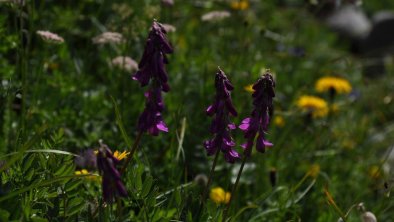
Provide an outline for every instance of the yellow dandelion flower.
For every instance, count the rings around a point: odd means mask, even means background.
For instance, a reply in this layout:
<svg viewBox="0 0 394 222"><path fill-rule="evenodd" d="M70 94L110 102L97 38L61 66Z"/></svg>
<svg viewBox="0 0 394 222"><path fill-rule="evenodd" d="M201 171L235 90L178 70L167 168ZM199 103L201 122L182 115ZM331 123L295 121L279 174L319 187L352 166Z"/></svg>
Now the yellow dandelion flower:
<svg viewBox="0 0 394 222"><path fill-rule="evenodd" d="M325 92L333 89L336 93L341 94L346 94L351 92L352 88L350 82L345 79L337 77L333 77L327 76L329 77L323 77L319 79L316 83L315 87L316 91L321 92Z"/></svg>
<svg viewBox="0 0 394 222"><path fill-rule="evenodd" d="M312 165L311 165L307 173L307 174L313 178L316 178L320 172L320 165L318 164L314 164Z"/></svg>
<svg viewBox="0 0 394 222"><path fill-rule="evenodd" d="M311 112L313 117L323 117L327 115L329 111L329 109L326 101L318 97L305 95L299 98L297 102L297 106L304 111Z"/></svg>
<svg viewBox="0 0 394 222"><path fill-rule="evenodd" d="M226 192L220 187L215 187L217 188L212 188L210 194L210 199L217 204L223 204L221 203L227 204L229 201L231 197L231 193L227 192Z"/></svg>
<svg viewBox="0 0 394 222"><path fill-rule="evenodd" d="M116 159L121 160L125 158L129 155L130 152L125 151L121 152L120 153L117 149L113 154L113 155ZM98 150L96 150L93 152L97 155L98 154Z"/></svg>
<svg viewBox="0 0 394 222"><path fill-rule="evenodd" d="M100 177L97 175L93 174L87 170L86 169L83 169L75 171L75 175L91 175L89 176L83 177L90 180L99 181L100 181Z"/></svg>
<svg viewBox="0 0 394 222"><path fill-rule="evenodd" d="M254 84L251 84L244 87L244 89L248 92L253 93L254 92L253 85Z"/></svg>
<svg viewBox="0 0 394 222"><path fill-rule="evenodd" d="M121 160L125 158L129 155L130 152L124 151L121 153L120 152L116 150L113 155L115 155L113 156L119 160Z"/></svg>
<svg viewBox="0 0 394 222"><path fill-rule="evenodd" d="M90 173L85 169L82 169L82 170L75 171L75 175L86 175Z"/></svg>
<svg viewBox="0 0 394 222"><path fill-rule="evenodd" d="M247 0L233 0L230 5L232 9L237 10L244 10L248 8L249 8L249 1Z"/></svg>
<svg viewBox="0 0 394 222"><path fill-rule="evenodd" d="M281 116L275 116L274 119L274 124L279 127L283 127L285 125L285 121L283 117Z"/></svg>

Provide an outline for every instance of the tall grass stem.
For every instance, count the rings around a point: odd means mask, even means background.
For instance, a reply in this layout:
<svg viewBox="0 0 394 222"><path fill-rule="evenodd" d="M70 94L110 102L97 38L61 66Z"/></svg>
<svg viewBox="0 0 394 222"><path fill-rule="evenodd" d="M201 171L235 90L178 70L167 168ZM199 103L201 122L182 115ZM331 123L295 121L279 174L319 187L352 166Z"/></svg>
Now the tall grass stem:
<svg viewBox="0 0 394 222"><path fill-rule="evenodd" d="M125 161L124 165L120 172L122 174L123 174L127 167L129 163L133 157L134 154L137 149L143 134L143 131L139 131L139 132L134 143L126 160Z"/></svg>
<svg viewBox="0 0 394 222"><path fill-rule="evenodd" d="M225 222L227 218L228 212L231 206L232 201L236 193L237 187L245 164L246 163L247 155L244 155L240 169L237 176L235 184L233 186L231 193L230 199L226 206L226 209L225 207L223 215L222 219L222 222Z"/></svg>
<svg viewBox="0 0 394 222"><path fill-rule="evenodd" d="M212 181L213 176L216 166L220 151L220 149L217 149L214 160L212 164L211 170L210 171L207 183L204 189L203 195L201 197L200 205L199 207L197 216L198 220L199 220L203 206L204 206L208 193L210 185Z"/></svg>

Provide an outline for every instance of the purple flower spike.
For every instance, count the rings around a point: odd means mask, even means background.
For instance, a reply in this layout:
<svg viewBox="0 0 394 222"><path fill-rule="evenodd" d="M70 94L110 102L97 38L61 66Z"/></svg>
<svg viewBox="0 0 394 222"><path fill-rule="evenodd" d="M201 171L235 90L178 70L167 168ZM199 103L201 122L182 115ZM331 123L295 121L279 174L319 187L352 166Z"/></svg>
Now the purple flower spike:
<svg viewBox="0 0 394 222"><path fill-rule="evenodd" d="M229 115L237 116L237 112L234 107L232 103L231 96L231 92L234 88L223 71L219 69L216 74L215 81L216 95L214 103L208 107L206 111L207 115L211 116L215 115L210 128L212 134L214 134L214 138L210 140L205 141L204 144L208 155L214 155L219 148L224 154L225 160L230 163L234 163L238 159L240 158L239 154L233 149L235 143L229 132L237 127L229 120Z"/></svg>
<svg viewBox="0 0 394 222"><path fill-rule="evenodd" d="M133 75L133 79L140 82L141 86L145 86L150 83L150 89L145 93L146 101L146 106L138 121L138 128L140 132L147 132L156 137L160 131L168 132L168 128L164 122L161 114L164 109L164 103L162 98L161 91L167 92L171 89L168 84L168 76L164 65L168 63L168 61L165 55L173 52L173 50L166 38L166 32L163 26L159 22L154 21L147 39L144 52L141 60L139 64L139 71Z"/></svg>
<svg viewBox="0 0 394 222"><path fill-rule="evenodd" d="M169 92L170 88L167 82L168 76L164 64L167 64L168 62L166 55L172 53L173 49L166 38L166 32L163 26L159 22L154 21L147 39L144 52L141 60L139 64L139 70L131 77L135 80L139 81L142 86L146 86L151 79L155 79L160 82L161 89L165 92Z"/></svg>
<svg viewBox="0 0 394 222"><path fill-rule="evenodd" d="M254 92L252 95L254 108L252 112L251 117L245 118L242 122L239 127L244 133L244 136L247 140L247 142L241 145L244 149L246 155L251 155L251 149L254 144L254 139L258 133L256 144L256 150L263 153L265 152L265 148L273 146L272 143L265 139L265 135L268 127L269 121L269 117L272 113L273 107L273 97L275 97L275 93L274 90L275 84L274 80L272 76L268 71L253 85Z"/></svg>
<svg viewBox="0 0 394 222"><path fill-rule="evenodd" d="M113 156L112 152L106 145L102 144L98 151L97 158L97 164L100 175L102 175L102 183L103 197L104 201L108 202L112 202L115 195L118 195L123 197L127 196L127 191L124 185L121 180L121 175L115 166L119 163L119 160Z"/></svg>
<svg viewBox="0 0 394 222"><path fill-rule="evenodd" d="M162 118L161 112L162 112L164 108L164 104L162 99L161 92L160 88L156 87L152 87L149 91L145 93L146 100L146 104L145 108L143 112L140 116L138 122L138 128L140 131L147 132L156 137L159 133L159 131L168 132L168 129Z"/></svg>

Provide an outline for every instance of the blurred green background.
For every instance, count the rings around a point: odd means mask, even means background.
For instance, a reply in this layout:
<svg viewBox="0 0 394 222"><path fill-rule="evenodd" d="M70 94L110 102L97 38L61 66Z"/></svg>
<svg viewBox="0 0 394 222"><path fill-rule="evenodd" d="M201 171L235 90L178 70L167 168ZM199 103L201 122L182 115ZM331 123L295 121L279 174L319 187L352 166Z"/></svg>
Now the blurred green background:
<svg viewBox="0 0 394 222"><path fill-rule="evenodd" d="M339 215L328 202L323 189L328 189L340 209L345 212L353 205L363 202L367 210L372 211L380 221L394 221L394 200L389 194L393 186L394 157L387 154L394 145L394 62L392 54L385 57L385 74L370 78L363 71L370 58L350 53L351 43L325 26L323 20L314 14L314 9L325 2L320 0L316 6L307 1L298 0L266 1L250 0L244 10L233 6L234 2L222 0L188 1L176 0L171 7L157 0L111 1L99 0L65 1L36 0L23 3L0 2L0 96L0 155L18 152L35 135L40 135L28 149L52 149L78 153L89 148L97 148L100 138L114 150L127 150L127 144L118 127L111 96L115 98L124 126L129 137L134 141L138 117L144 108L144 89L131 79L132 72L111 65L111 60L118 56L128 56L138 62L142 55L147 35L153 19L173 26L177 29L167 35L174 49L167 66L171 91L164 96L166 110L162 113L171 132L155 137L144 135L134 168L140 169L143 180L150 176L155 179L152 194L158 194L193 181L197 174L208 174L212 158L206 156L203 141L210 138L209 127L212 119L205 114L205 109L214 99L214 76L219 65L235 87L231 97L240 115L232 120L237 124L252 111L252 97L245 87L255 82L266 69L270 69L276 80L275 108L267 137L275 145L263 154L254 152L246 166L233 205L232 215L239 213L236 221L338 221ZM62 165L72 165L68 174L75 170L71 156L62 158L44 154L46 161L38 161L40 154L23 155L8 171L2 172L2 190L5 194L53 177L53 173ZM173 194L166 202L141 208L134 194L130 198L122 221L155 221L139 212L147 212L164 221L175 220L188 221L198 205L199 186L191 186ZM10 206L24 205L29 212L1 205L1 211L11 212L9 219L23 218L29 220L35 215L50 221L62 220L59 214L50 214L45 204L58 197L30 192L7 200ZM297 100L303 95L314 95L325 99L330 107L335 104L336 109L323 118L311 118L297 106ZM315 89L316 80L325 76L339 76L349 81L353 92L330 98L329 93L318 93ZM97 186L85 187L79 184L78 193L88 201L79 200L78 210L70 220L88 221L92 213L87 209L96 204L100 195ZM220 157L212 184L230 190L240 164L230 165ZM369 17L381 10L394 9L394 1L363 1L362 8ZM121 33L126 41L119 44L94 44L92 38L106 31ZM48 30L64 38L64 44L50 44L35 33L39 30ZM214 10L229 11L231 16L215 21L202 21L201 16ZM214 221L221 208L209 200L204 218ZM30 157L38 170L29 178L23 166ZM360 213L355 209L350 212L348 221L360 221ZM244 142L241 130L232 133L238 145ZM128 172L125 177L126 184L132 184L134 172ZM274 187L270 181L270 172L278 177ZM319 173L311 177L309 170L317 168ZM61 184L53 183L48 189L56 190ZM37 134L44 124L48 128L43 134ZM108 218L121 221L112 214Z"/></svg>

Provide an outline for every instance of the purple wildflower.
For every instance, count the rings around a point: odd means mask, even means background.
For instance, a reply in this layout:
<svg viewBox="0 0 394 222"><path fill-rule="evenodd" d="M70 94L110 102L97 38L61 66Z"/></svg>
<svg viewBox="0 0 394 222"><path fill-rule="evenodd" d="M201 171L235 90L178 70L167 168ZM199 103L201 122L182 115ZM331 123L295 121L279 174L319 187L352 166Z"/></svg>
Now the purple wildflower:
<svg viewBox="0 0 394 222"><path fill-rule="evenodd" d="M164 27L158 22L154 21L147 39L144 52L141 60L139 64L139 70L134 74L132 78L140 82L141 86L146 86L151 79L156 79L160 84L161 88L164 92L168 92L170 89L168 83L167 84L168 76L164 64L168 64L168 61L165 54L169 54L174 51L166 38L166 31Z"/></svg>
<svg viewBox="0 0 394 222"><path fill-rule="evenodd" d="M244 136L247 140L247 142L241 145L244 149L245 155L250 155L252 146L254 145L254 140L257 134L256 149L260 152L265 152L265 147L270 147L274 145L272 143L265 139L265 133L267 129L269 121L269 117L272 113L273 107L273 98L275 94L274 90L275 84L274 80L271 74L267 72L253 85L254 93L252 94L253 98L253 102L254 108L250 117L244 119L239 127L244 133Z"/></svg>
<svg viewBox="0 0 394 222"><path fill-rule="evenodd" d="M231 92L234 88L223 71L219 67L219 71L216 74L215 81L216 95L214 103L208 107L206 111L207 115L211 116L215 115L210 128L212 134L214 134L214 138L210 140L205 141L204 144L208 155L212 155L216 153L219 148L222 151L227 162L233 163L241 156L232 148L236 145L234 141L230 134L230 131L236 128L235 124L229 121L229 115L237 116L237 112L234 107L232 103L231 96Z"/></svg>
<svg viewBox="0 0 394 222"><path fill-rule="evenodd" d="M168 132L168 129L162 118L161 114L164 109L164 103L162 98L161 91L168 92L170 88L167 82L168 78L167 73L165 69L165 65L168 61L165 55L173 52L173 50L166 38L166 30L159 22L154 21L145 46L145 50L142 58L139 64L139 70L132 78L140 82L141 86L145 86L150 83L151 85L150 89L145 93L146 101L146 106L138 121L138 129L142 132L147 132L156 137L160 131Z"/></svg>
<svg viewBox="0 0 394 222"><path fill-rule="evenodd" d="M116 167L116 166L120 161L114 157L111 150L106 145L102 144L98 151L97 158L97 164L100 175L102 175L102 183L103 197L104 201L108 202L112 201L115 195L118 195L123 197L127 196L127 191L124 185L121 180L121 175Z"/></svg>
<svg viewBox="0 0 394 222"><path fill-rule="evenodd" d="M141 131L145 132L145 131L154 136L157 136L160 131L168 132L168 129L162 118L161 112L162 112L164 108L164 104L163 102L160 88L156 87L152 87L150 90L145 93L146 100L146 104L145 108L143 112L140 116L138 122L138 129Z"/></svg>

